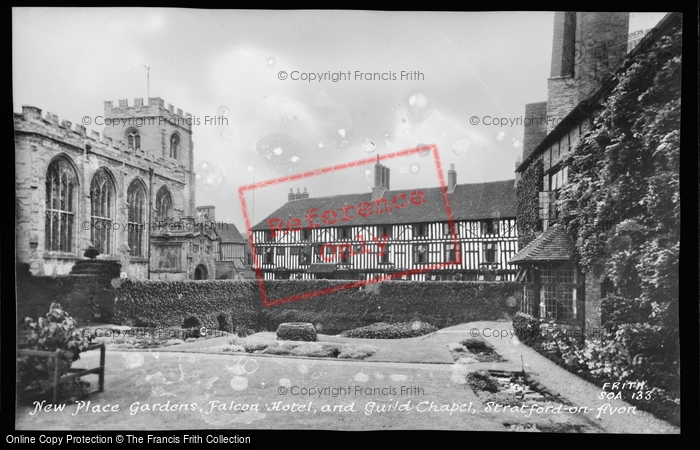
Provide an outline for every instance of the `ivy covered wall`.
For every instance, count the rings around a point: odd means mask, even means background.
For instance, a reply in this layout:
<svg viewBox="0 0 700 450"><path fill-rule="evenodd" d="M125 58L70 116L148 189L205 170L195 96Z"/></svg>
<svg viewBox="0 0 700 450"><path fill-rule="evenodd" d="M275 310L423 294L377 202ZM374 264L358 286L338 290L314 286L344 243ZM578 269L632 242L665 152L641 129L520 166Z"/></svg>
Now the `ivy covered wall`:
<svg viewBox="0 0 700 450"><path fill-rule="evenodd" d="M519 243L519 249L521 249L535 238L537 232L542 231L542 223L539 217L539 194L543 189L543 181L544 169L542 159L536 158L523 173L517 184L516 189L517 204L516 219Z"/></svg>

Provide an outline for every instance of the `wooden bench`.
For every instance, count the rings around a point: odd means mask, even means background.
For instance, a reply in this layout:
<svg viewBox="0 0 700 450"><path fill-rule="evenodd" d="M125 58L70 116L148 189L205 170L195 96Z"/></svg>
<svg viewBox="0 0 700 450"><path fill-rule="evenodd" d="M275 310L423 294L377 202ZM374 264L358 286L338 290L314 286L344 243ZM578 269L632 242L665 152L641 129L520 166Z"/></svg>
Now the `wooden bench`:
<svg viewBox="0 0 700 450"><path fill-rule="evenodd" d="M104 391L104 376L105 354L105 344L103 343L88 345L87 351L100 349L100 363L98 367L88 369L78 368L68 368L68 373L63 375L60 372L60 365L57 361L66 350L57 349L56 351L46 351L21 348L17 348L17 353L32 356L45 357L50 359L53 358L56 360L52 386L53 388L53 403L58 405L59 395L59 391L58 387L60 383L73 378L79 378L91 374L97 374L99 378L98 383L98 388L88 393L89 395Z"/></svg>

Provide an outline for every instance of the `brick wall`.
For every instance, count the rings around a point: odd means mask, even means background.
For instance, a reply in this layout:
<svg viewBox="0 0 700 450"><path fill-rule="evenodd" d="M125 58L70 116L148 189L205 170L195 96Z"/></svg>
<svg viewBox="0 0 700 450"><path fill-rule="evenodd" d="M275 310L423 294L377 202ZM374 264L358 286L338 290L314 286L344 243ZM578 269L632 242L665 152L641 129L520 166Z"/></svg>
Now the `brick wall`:
<svg viewBox="0 0 700 450"><path fill-rule="evenodd" d="M525 115L524 117L526 124L524 128L523 148L522 161L526 159L546 136L547 124L546 126L547 102L539 102L525 105Z"/></svg>

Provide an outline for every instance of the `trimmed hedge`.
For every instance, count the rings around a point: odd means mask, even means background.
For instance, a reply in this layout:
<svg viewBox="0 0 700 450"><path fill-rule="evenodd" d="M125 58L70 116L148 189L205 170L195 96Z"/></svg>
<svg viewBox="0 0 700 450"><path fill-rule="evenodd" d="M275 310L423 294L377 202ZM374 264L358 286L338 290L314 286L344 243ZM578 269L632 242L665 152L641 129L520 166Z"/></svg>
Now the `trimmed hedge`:
<svg viewBox="0 0 700 450"><path fill-rule="evenodd" d="M340 336L354 338L385 339L400 339L423 336L439 330L430 324L417 321L412 323L396 323L392 324L382 323L376 323L368 326L342 332Z"/></svg>
<svg viewBox="0 0 700 450"><path fill-rule="evenodd" d="M393 323L421 321L432 324L439 328L471 321L509 319L516 311L516 306L508 306L506 300L515 294L520 285L515 282L450 282L386 281L357 288L348 289L266 308L262 304L257 280L156 281L152 280L137 281L128 279L123 281L118 289L115 304L115 318L119 323L130 321L158 327L181 326L185 320L196 318L201 325L210 329L220 329L223 322L230 332L240 325L257 330L275 330L283 322L302 322L314 324L318 330L330 335L380 322ZM269 301L345 285L347 280L266 280L264 284Z"/></svg>
<svg viewBox="0 0 700 450"><path fill-rule="evenodd" d="M317 335L314 326L310 323L281 323L277 329L277 339L280 340L303 341L310 341L312 342L317 340Z"/></svg>

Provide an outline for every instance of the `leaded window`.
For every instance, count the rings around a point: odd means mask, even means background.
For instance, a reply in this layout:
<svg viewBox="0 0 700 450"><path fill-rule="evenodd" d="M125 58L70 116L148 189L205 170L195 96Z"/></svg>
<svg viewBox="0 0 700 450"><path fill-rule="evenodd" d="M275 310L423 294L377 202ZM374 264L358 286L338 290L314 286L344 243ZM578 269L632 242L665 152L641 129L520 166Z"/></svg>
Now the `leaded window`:
<svg viewBox="0 0 700 450"><path fill-rule="evenodd" d="M174 159L177 159L179 154L180 144L180 138L178 134L174 132L171 136L170 141L170 157Z"/></svg>
<svg viewBox="0 0 700 450"><path fill-rule="evenodd" d="M144 253L144 233L145 213L147 208L146 201L146 192L142 183L135 179L130 185L127 192L128 220L128 243L130 250L130 255L136 257L141 257Z"/></svg>
<svg viewBox="0 0 700 450"><path fill-rule="evenodd" d="M132 129L128 131L126 138L128 147L132 150L139 150L141 142L140 141L140 135L138 131L134 129Z"/></svg>
<svg viewBox="0 0 700 450"><path fill-rule="evenodd" d="M414 263L428 263L429 259L428 246L425 244L418 244L414 246Z"/></svg>
<svg viewBox="0 0 700 450"><path fill-rule="evenodd" d="M444 245L445 249L444 260L446 262L456 262L457 260L457 245L453 243L445 243Z"/></svg>
<svg viewBox="0 0 700 450"><path fill-rule="evenodd" d="M166 221L173 218L173 204L171 195L167 188L161 187L156 196L156 217L158 221Z"/></svg>
<svg viewBox="0 0 700 450"><path fill-rule="evenodd" d="M46 176L45 229L45 249L48 251L73 252L74 224L76 209L75 197L78 190L78 180L73 168L67 160L60 158L55 160L49 165Z"/></svg>
<svg viewBox="0 0 700 450"><path fill-rule="evenodd" d="M101 167L94 175L92 179L90 192L91 204L91 241L96 249L102 254L112 254L113 240L113 226L115 214L115 188L110 176L106 170Z"/></svg>

